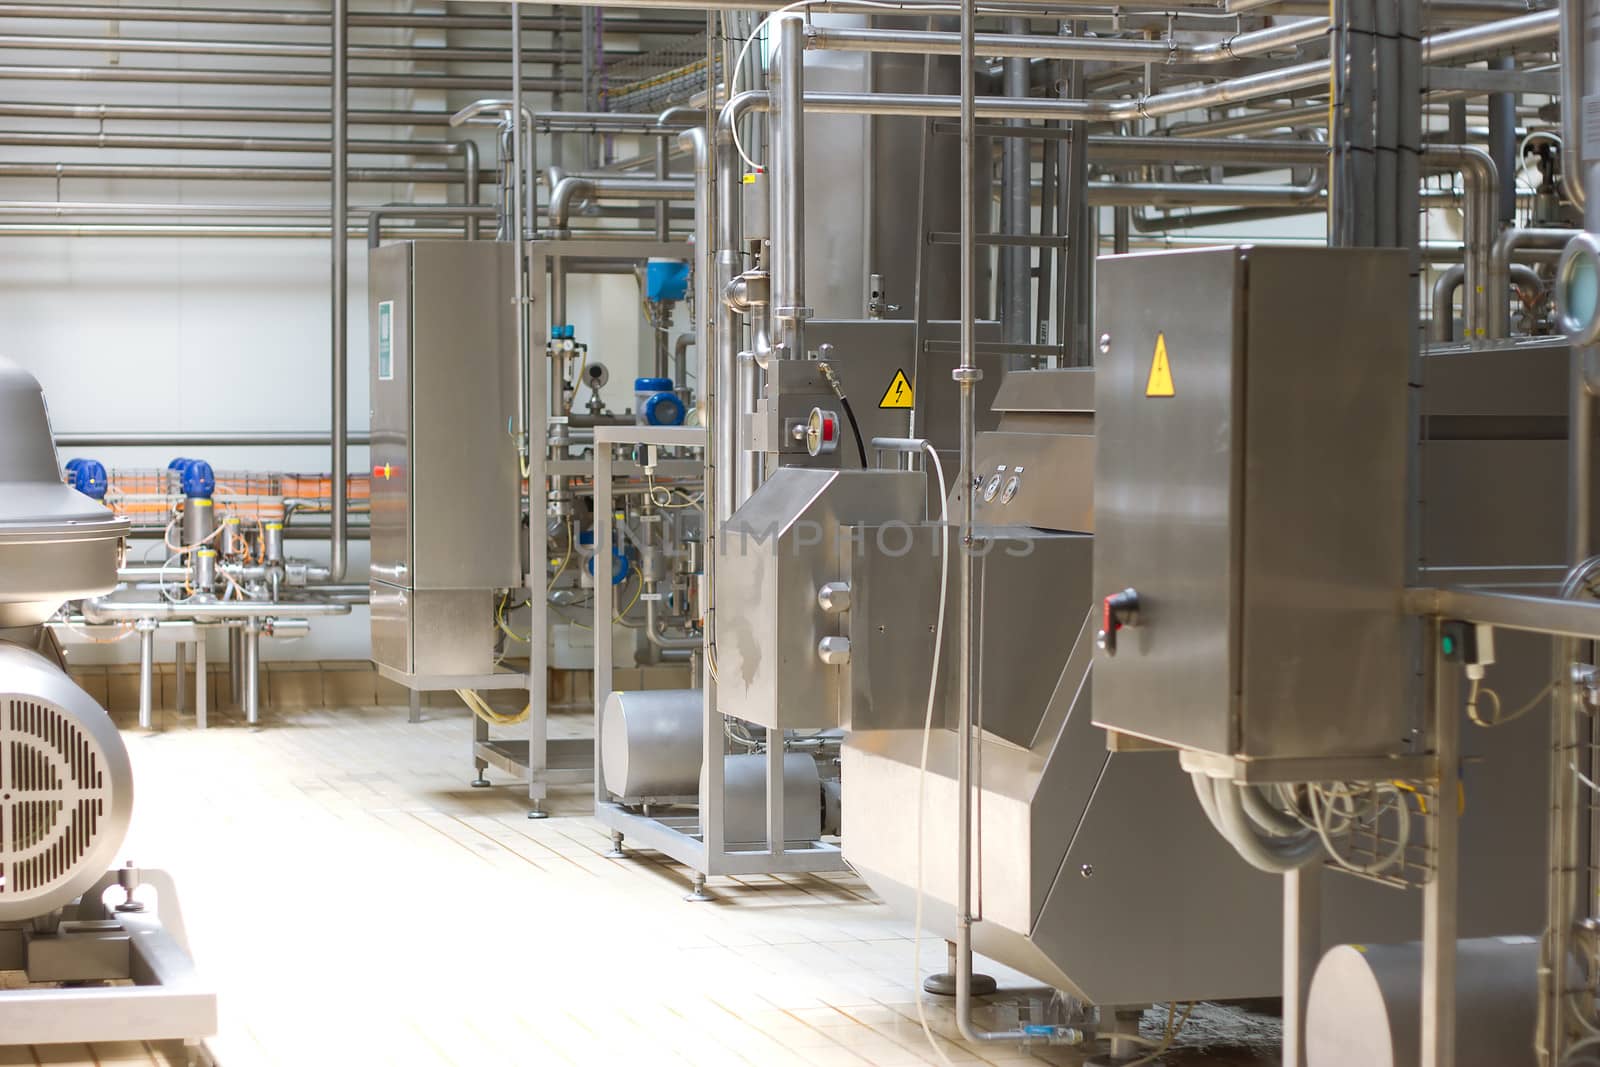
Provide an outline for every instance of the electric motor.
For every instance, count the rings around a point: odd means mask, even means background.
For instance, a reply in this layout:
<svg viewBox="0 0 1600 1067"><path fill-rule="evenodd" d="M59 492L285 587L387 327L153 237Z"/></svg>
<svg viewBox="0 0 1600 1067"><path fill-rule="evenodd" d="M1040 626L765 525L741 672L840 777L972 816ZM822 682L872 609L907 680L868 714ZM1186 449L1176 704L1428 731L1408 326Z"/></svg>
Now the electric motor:
<svg viewBox="0 0 1600 1067"><path fill-rule="evenodd" d="M114 862L130 820L132 797L132 776L126 747L106 712L47 658L15 644L0 642L0 922L22 921L46 915L81 896Z"/></svg>

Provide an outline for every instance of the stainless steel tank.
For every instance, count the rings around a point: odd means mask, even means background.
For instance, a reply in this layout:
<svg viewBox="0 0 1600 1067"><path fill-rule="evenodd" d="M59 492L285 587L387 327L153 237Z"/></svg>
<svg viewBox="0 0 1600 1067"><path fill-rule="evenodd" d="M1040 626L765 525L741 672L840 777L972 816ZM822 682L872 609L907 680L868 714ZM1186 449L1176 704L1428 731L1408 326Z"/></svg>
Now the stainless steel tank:
<svg viewBox="0 0 1600 1067"><path fill-rule="evenodd" d="M1308 1067L1406 1067L1419 1061L1421 1038L1422 946L1416 943L1339 945L1324 955L1312 979L1307 1006L1306 1050ZM1535 1067L1534 1042L1540 951L1538 939L1529 935L1462 940L1456 948L1456 1067Z"/></svg>
<svg viewBox="0 0 1600 1067"><path fill-rule="evenodd" d="M599 742L602 774L609 792L623 799L649 799L697 795L703 756L703 691L696 689L614 691L608 696L603 710Z"/></svg>
<svg viewBox="0 0 1600 1067"><path fill-rule="evenodd" d="M37 380L29 373L0 356L0 629L41 624L66 600L106 592L115 587L121 541L129 522L63 483L43 395Z"/></svg>

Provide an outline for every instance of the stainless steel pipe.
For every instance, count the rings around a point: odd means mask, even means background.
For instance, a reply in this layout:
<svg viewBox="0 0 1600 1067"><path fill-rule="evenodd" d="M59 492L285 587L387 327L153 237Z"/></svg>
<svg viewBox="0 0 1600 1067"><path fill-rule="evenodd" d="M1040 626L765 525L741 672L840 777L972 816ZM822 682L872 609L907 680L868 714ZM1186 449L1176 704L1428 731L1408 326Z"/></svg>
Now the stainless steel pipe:
<svg viewBox="0 0 1600 1067"><path fill-rule="evenodd" d="M1498 176L1492 159L1486 150L1477 146L1426 145L1423 152L1422 167L1426 170L1455 170L1461 173L1465 194L1464 213L1464 262L1466 269L1467 301L1464 317L1464 332L1468 340L1484 338L1489 332L1492 297L1489 281L1493 221L1495 214Z"/></svg>
<svg viewBox="0 0 1600 1067"><path fill-rule="evenodd" d="M54 434L57 447L156 447L233 446L246 447L269 446L327 446L332 439L329 433L316 431L220 432L132 432L95 431L82 433L66 432ZM350 444L364 445L370 444L370 433L360 432L347 435Z"/></svg>
<svg viewBox="0 0 1600 1067"><path fill-rule="evenodd" d="M1098 206L1136 206L1149 205L1165 207L1212 206L1253 206L1276 207L1314 205L1324 200L1327 181L1320 170L1310 181L1301 185L1270 185L1222 182L1089 182L1088 187L1089 203Z"/></svg>
<svg viewBox="0 0 1600 1067"><path fill-rule="evenodd" d="M770 116L771 138L769 150L777 157L767 169L771 176L771 297L769 309L774 341L792 359L805 359L804 324L813 312L807 303L805 276L805 213L804 72L805 26L803 15L786 15L776 20L777 53L770 71L772 108Z"/></svg>
<svg viewBox="0 0 1600 1067"><path fill-rule="evenodd" d="M680 132L678 143L691 151L694 162L695 181L694 244L694 342L697 362L696 383L702 407L701 424L708 422L707 364L711 356L711 325L718 303L713 286L715 274L716 250L712 235L712 186L711 147L705 128L697 126ZM681 379L677 384L681 388L685 384Z"/></svg>
<svg viewBox="0 0 1600 1067"><path fill-rule="evenodd" d="M558 234L570 228L569 218L576 205L585 199L636 200L692 200L695 196L694 180L618 177L579 177L570 175L561 178L552 188L547 212L550 229Z"/></svg>
<svg viewBox="0 0 1600 1067"><path fill-rule="evenodd" d="M0 132L0 146L77 147L112 149L164 149L190 151L280 152L302 154L320 154L330 151L331 141L319 138L261 137L226 135L121 133L80 133L30 130ZM347 146L350 153L366 155L418 156L456 155L462 151L458 143L443 141L367 140L350 140Z"/></svg>
<svg viewBox="0 0 1600 1067"><path fill-rule="evenodd" d="M1500 231L1494 240L1490 251L1486 284L1489 292L1488 321L1489 337L1504 338L1510 336L1510 309L1507 295L1511 284L1511 263L1516 252L1524 248L1563 249L1576 231L1568 229L1544 228L1513 228Z"/></svg>
<svg viewBox="0 0 1600 1067"><path fill-rule="evenodd" d="M321 167L219 166L183 164L105 164L62 162L0 163L0 178L97 179L130 179L323 182L331 181L331 169ZM439 167L345 167L345 180L366 183L460 184L464 179L460 171ZM479 181L492 183L495 179L493 172L479 171Z"/></svg>
<svg viewBox="0 0 1600 1067"><path fill-rule="evenodd" d="M261 624L259 619L250 618L242 628L243 677L242 705L248 725L259 724L260 713L260 646Z"/></svg>
<svg viewBox="0 0 1600 1067"><path fill-rule="evenodd" d="M284 25L314 27L329 26L330 14L312 10L253 10L135 5L29 3L0 3L0 18L208 24ZM499 15L479 15L365 12L348 15L351 27L422 29L476 29L503 31L509 27L506 17ZM653 34L696 33L703 27L699 20L659 18L629 18L612 15L609 20L618 31ZM545 31L577 30L580 20L571 16L531 16L523 19L524 30Z"/></svg>
<svg viewBox="0 0 1600 1067"><path fill-rule="evenodd" d="M83 617L92 624L145 620L205 620L346 615L350 613L350 604L324 601L198 601L122 601L109 596L90 598L82 601Z"/></svg>
<svg viewBox="0 0 1600 1067"><path fill-rule="evenodd" d="M348 0L331 0L331 79L330 236L331 250L330 295L331 338L330 433L331 504L329 554L330 581L343 581L348 564L348 446L348 249L347 122L348 96Z"/></svg>
<svg viewBox="0 0 1600 1067"><path fill-rule="evenodd" d="M981 54L1006 57L1089 60L1132 65L1221 62L1269 52L1326 36L1329 24L1327 18L1309 18L1250 32L1229 34L1220 40L1199 44L1167 39L1162 40L1033 35L1022 33L978 33L975 45ZM866 29L812 26L806 30L806 47L814 49L922 55L959 55L960 34L936 31Z"/></svg>
<svg viewBox="0 0 1600 1067"><path fill-rule="evenodd" d="M1163 165L1187 163L1233 165L1279 164L1287 166L1327 166L1328 149L1325 144L1303 141L1155 136L1096 135L1088 138L1089 158L1096 163L1137 163Z"/></svg>
<svg viewBox="0 0 1600 1067"><path fill-rule="evenodd" d="M380 247L383 220L387 218L462 218L475 230L477 220L484 218L495 218L499 210L493 205L465 204L391 204L371 209L367 215L366 233L368 248L373 249ZM470 232L466 239L476 239Z"/></svg>
<svg viewBox="0 0 1600 1067"><path fill-rule="evenodd" d="M1237 103L1325 85L1331 64L1324 59L1268 70L1218 82L1195 85L1129 99L1109 100L1070 100L1039 98L984 97L973 101L975 117L1074 120L1109 122L1136 120ZM1557 31L1557 11L1540 12L1436 34L1422 40L1422 52L1429 63L1475 55L1530 41L1549 39ZM856 113L934 117L958 117L962 112L960 96L895 93L820 93L806 93L806 109L822 113Z"/></svg>
<svg viewBox="0 0 1600 1067"><path fill-rule="evenodd" d="M1583 211L1586 203L1582 136L1581 104L1587 93L1586 62L1586 5L1580 0L1559 0L1559 33L1560 83L1563 190L1574 206Z"/></svg>
<svg viewBox="0 0 1600 1067"><path fill-rule="evenodd" d="M283 58L330 58L330 47L315 44L261 41L120 37L99 37L64 35L0 34L0 49L105 52L174 55L229 56ZM381 61L487 63L508 62L510 57L507 49L456 46L352 45L349 49L350 58ZM568 63L580 58L576 52L537 48L526 54L530 61L543 64ZM619 57L638 52L613 52Z"/></svg>
<svg viewBox="0 0 1600 1067"><path fill-rule="evenodd" d="M330 84L330 77L322 71L245 69L196 69L176 67L69 66L0 64L0 80L27 80L246 86L290 86L325 87ZM497 85L496 79L483 75L355 73L346 76L352 88L375 89L483 90ZM523 81L525 90L533 92L565 92L575 87L568 79L528 78Z"/></svg>
<svg viewBox="0 0 1600 1067"><path fill-rule="evenodd" d="M100 122L111 121L193 121L223 123L252 122L283 124L327 124L332 112L321 108L186 106L163 105L42 103L9 101L0 103L0 117L81 119ZM370 109L351 109L348 121L358 125L448 125L448 117L441 113Z"/></svg>
<svg viewBox="0 0 1600 1067"><path fill-rule="evenodd" d="M529 402L531 366L529 279L526 261L525 237L535 224L532 200L534 177L528 155L532 136L522 93L521 5L513 2L510 13L512 28L512 93L505 119L511 134L511 170L510 211L515 308L516 378L517 383L515 443L520 471L528 472L531 443ZM559 402L560 394L555 392L551 412Z"/></svg>
<svg viewBox="0 0 1600 1067"><path fill-rule="evenodd" d="M138 712L140 729L150 730L153 726L154 682L154 640L156 628L152 625L138 625L139 643L139 705Z"/></svg>
<svg viewBox="0 0 1600 1067"><path fill-rule="evenodd" d="M1432 289L1431 310L1429 325L1429 340L1438 343L1451 343L1454 338L1454 319L1453 300L1455 291L1462 286L1465 276L1465 267L1461 264L1453 264L1438 274Z"/></svg>

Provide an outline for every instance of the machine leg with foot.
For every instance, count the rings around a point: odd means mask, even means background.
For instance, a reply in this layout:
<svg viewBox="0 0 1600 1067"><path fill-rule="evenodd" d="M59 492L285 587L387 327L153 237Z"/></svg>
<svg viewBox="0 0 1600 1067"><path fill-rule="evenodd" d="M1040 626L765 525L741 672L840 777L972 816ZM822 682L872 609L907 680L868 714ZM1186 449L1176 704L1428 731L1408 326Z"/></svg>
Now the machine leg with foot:
<svg viewBox="0 0 1600 1067"><path fill-rule="evenodd" d="M923 989L930 994L952 997L956 994L956 982L957 955L955 943L947 941L947 969L945 973L930 975L923 981ZM992 976L975 972L972 976L972 991L974 996L983 996L993 994L997 989L997 982Z"/></svg>

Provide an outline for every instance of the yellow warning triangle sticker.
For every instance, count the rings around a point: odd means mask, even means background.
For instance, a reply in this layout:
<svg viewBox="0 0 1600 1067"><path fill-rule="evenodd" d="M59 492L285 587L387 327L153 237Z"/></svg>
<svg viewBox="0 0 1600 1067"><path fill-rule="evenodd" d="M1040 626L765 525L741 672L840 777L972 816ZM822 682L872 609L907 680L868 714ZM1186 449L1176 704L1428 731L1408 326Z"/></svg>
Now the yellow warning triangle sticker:
<svg viewBox="0 0 1600 1067"><path fill-rule="evenodd" d="M1164 333L1158 333L1155 345L1151 368L1149 373L1145 396L1150 397L1175 397L1175 389L1165 341Z"/></svg>
<svg viewBox="0 0 1600 1067"><path fill-rule="evenodd" d="M904 371L898 369L878 405L879 409L912 409L914 405L914 395L912 387Z"/></svg>

